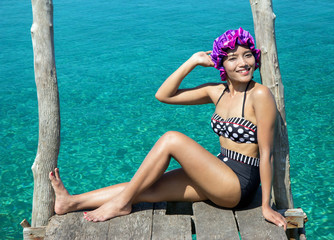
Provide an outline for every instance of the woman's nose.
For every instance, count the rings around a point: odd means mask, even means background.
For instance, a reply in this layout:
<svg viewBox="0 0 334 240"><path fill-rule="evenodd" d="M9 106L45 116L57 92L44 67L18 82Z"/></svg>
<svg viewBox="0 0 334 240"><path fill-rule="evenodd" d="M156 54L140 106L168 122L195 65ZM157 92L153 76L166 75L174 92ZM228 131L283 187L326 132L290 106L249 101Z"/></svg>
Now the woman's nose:
<svg viewBox="0 0 334 240"><path fill-rule="evenodd" d="M247 59L243 57L240 57L239 62L238 63L239 67L249 67L249 63Z"/></svg>
<svg viewBox="0 0 334 240"><path fill-rule="evenodd" d="M244 57L240 57L239 60L239 64L243 66L246 65L248 65L246 59Z"/></svg>

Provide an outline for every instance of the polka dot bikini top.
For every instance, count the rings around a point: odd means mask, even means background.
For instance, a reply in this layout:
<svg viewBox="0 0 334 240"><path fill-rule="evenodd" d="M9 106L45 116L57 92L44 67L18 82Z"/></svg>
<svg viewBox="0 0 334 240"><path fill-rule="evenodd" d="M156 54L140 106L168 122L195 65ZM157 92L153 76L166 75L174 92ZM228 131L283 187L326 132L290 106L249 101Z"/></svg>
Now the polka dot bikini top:
<svg viewBox="0 0 334 240"><path fill-rule="evenodd" d="M250 83L249 81L244 93L244 97L242 109L242 117L232 117L225 120L220 116L216 113L214 113L211 119L211 126L213 130L218 136L222 136L230 139L235 142L240 143L257 143L257 126L252 123L244 118L244 109L246 97L246 92ZM219 98L216 104L217 105L227 88L225 89Z"/></svg>

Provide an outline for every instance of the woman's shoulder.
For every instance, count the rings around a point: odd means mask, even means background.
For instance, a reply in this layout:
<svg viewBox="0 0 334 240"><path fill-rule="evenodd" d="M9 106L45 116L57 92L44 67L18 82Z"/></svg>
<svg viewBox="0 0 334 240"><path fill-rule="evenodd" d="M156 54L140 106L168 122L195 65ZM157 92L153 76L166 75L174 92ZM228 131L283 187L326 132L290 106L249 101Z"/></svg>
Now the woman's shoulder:
<svg viewBox="0 0 334 240"><path fill-rule="evenodd" d="M270 89L266 86L256 82L255 83L252 93L253 97L258 99L259 98L261 99L274 98L272 93Z"/></svg>
<svg viewBox="0 0 334 240"><path fill-rule="evenodd" d="M268 87L258 83L257 84L256 82L251 95L251 97L255 108L263 106L271 107L275 107L276 103L275 104L275 99L271 91Z"/></svg>

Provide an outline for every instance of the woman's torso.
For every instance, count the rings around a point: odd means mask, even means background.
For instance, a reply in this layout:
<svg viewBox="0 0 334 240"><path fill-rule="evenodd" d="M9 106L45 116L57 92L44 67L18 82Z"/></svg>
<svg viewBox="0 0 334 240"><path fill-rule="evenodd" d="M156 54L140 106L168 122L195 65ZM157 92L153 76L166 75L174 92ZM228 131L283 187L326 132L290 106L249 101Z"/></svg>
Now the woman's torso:
<svg viewBox="0 0 334 240"><path fill-rule="evenodd" d="M251 81L245 92L239 92L233 96L231 94L227 88L227 85L223 84L217 85L212 96L212 100L216 106L215 112L212 117L211 124L214 132L219 135L220 145L224 148L238 152L248 156L257 157L259 156L257 140L257 132L256 119L252 97L252 93L257 84L256 82Z"/></svg>

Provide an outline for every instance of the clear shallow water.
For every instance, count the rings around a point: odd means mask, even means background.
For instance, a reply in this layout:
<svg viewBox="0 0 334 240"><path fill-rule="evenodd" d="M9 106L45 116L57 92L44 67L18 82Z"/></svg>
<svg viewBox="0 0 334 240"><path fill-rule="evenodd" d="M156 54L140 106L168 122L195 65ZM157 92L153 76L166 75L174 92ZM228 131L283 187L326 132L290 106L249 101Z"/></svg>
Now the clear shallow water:
<svg viewBox="0 0 334 240"><path fill-rule="evenodd" d="M149 1L143 4L136 1L61 1L54 1L55 46L61 110L61 147L58 163L65 183L71 193L77 193L124 181L128 181L140 164L145 155L159 137L168 130L180 131L193 138L213 153L217 153L219 147L216 136L210 134L209 119L213 111L213 106L177 106L163 105L154 99L154 93L165 78L194 52L211 49L213 40L227 29L242 27L253 33L251 9L247 1L225 1L223 7L221 1L167 1ZM308 239L334 239L333 169L333 87L334 69L331 55L334 51L333 22L330 10L334 7L331 0L320 1L306 0L301 4L286 0L273 2L276 16L276 34L280 64L285 91L285 100L290 144L291 178L295 205L308 213L307 233ZM0 128L0 191L0 235L8 239L22 239L22 230L18 223L26 217L30 222L33 185L31 168L36 154L38 139L38 119L36 91L33 68L33 56L30 33L32 20L31 5L29 1L17 1L1 0L0 5ZM218 71L211 69L197 69L183 83L183 87L191 87L206 82L219 81ZM173 162L171 168L178 167Z"/></svg>

